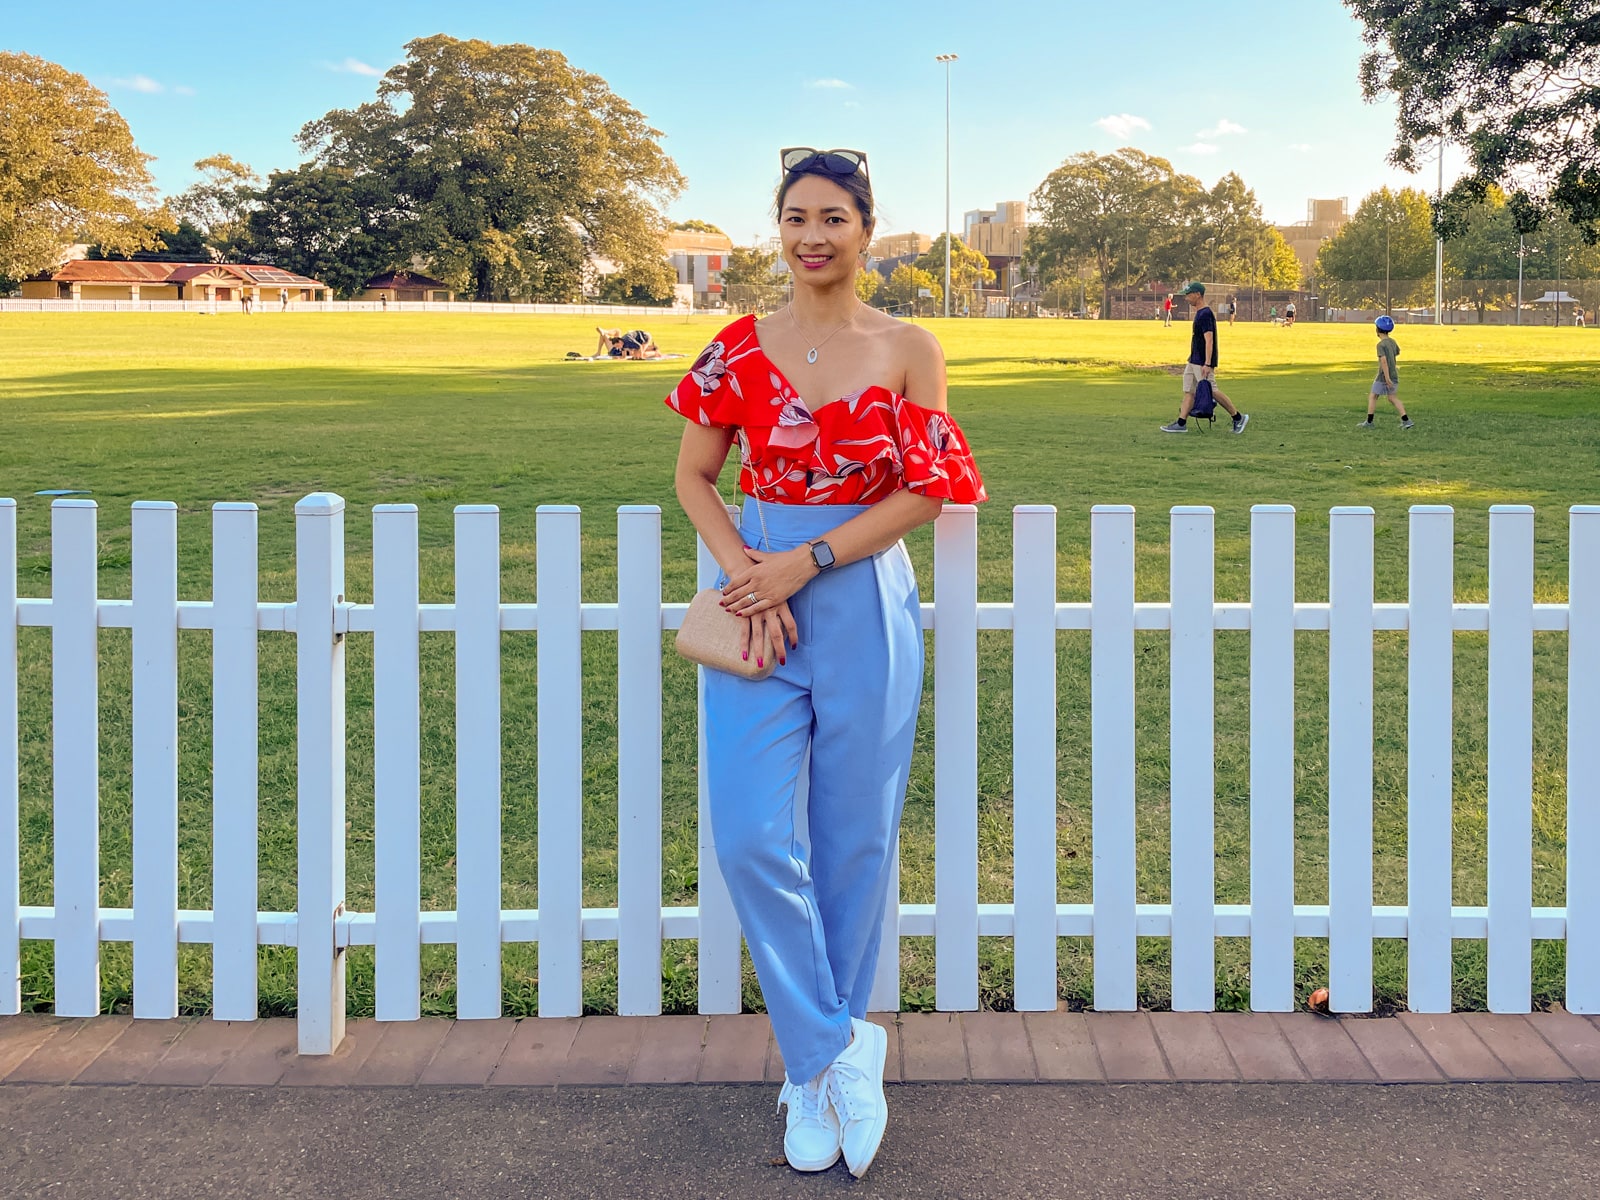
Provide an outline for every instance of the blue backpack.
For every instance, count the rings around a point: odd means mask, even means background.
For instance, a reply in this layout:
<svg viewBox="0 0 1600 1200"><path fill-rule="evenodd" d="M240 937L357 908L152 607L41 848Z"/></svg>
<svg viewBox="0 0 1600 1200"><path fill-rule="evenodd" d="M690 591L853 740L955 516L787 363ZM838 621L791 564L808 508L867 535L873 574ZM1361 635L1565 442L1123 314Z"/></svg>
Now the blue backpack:
<svg viewBox="0 0 1600 1200"><path fill-rule="evenodd" d="M1196 382L1193 404L1189 415L1194 418L1205 419L1214 422L1216 405L1211 381L1207 379L1202 379Z"/></svg>

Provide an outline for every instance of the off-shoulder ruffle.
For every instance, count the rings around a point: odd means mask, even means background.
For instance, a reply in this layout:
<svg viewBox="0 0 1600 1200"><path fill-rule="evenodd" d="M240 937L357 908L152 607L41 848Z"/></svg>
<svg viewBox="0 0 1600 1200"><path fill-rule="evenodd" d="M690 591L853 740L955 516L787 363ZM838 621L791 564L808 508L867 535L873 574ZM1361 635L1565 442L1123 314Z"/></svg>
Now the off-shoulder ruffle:
<svg viewBox="0 0 1600 1200"><path fill-rule="evenodd" d="M946 413L925 408L896 395L895 411L897 439L900 448L902 477L907 487L926 496L958 503L980 503L988 498L969 446L957 422Z"/></svg>

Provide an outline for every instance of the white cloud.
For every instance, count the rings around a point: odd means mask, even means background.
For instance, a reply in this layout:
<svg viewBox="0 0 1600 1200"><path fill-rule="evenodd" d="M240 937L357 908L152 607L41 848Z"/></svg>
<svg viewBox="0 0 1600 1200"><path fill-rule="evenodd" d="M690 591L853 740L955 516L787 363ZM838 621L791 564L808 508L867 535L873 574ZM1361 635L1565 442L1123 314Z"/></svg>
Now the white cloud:
<svg viewBox="0 0 1600 1200"><path fill-rule="evenodd" d="M853 85L846 81L835 78L821 78L808 81L805 86L814 89L844 89L853 90Z"/></svg>
<svg viewBox="0 0 1600 1200"><path fill-rule="evenodd" d="M371 77L382 77L385 73L382 69L378 68L352 57L347 57L338 63L326 62L322 64L325 68L336 72L347 73Z"/></svg>
<svg viewBox="0 0 1600 1200"><path fill-rule="evenodd" d="M1151 124L1147 119L1131 114L1123 113L1102 117L1093 123L1116 138L1126 138L1136 130L1151 130Z"/></svg>
<svg viewBox="0 0 1600 1200"><path fill-rule="evenodd" d="M136 74L130 77L111 80L113 86L147 94L159 94L166 90L162 84L155 80L141 74Z"/></svg>
<svg viewBox="0 0 1600 1200"><path fill-rule="evenodd" d="M1243 134L1247 132L1246 127L1222 117L1214 128L1206 130L1199 131L1196 136L1203 139L1207 139L1222 136Z"/></svg>
<svg viewBox="0 0 1600 1200"><path fill-rule="evenodd" d="M1219 148L1215 145L1203 142L1197 142L1189 146L1183 147L1183 152L1199 155L1208 155L1216 153Z"/></svg>

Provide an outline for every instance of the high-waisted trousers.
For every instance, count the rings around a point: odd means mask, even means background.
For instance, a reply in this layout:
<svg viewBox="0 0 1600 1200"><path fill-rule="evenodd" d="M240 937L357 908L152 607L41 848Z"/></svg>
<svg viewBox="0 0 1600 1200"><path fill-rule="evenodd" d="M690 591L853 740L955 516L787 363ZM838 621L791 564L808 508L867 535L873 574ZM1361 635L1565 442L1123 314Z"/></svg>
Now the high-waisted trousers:
<svg viewBox="0 0 1600 1200"><path fill-rule="evenodd" d="M873 557L824 571L788 600L800 640L774 674L756 682L713 670L704 672L709 803L717 858L747 942L789 1080L802 1084L826 1068L851 1039L851 1017L864 1018L876 970L883 912L907 785L923 676L923 642L916 580L902 542ZM740 529L746 545L780 551L817 539L865 509L856 505L799 506L745 502ZM804 831L797 819L797 788L802 769L808 770Z"/></svg>

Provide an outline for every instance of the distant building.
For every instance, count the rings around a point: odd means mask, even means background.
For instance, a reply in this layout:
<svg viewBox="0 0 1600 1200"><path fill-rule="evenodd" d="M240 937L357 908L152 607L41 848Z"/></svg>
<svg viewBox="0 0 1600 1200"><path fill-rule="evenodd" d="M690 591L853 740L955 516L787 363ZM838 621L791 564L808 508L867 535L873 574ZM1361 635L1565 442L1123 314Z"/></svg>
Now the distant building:
<svg viewBox="0 0 1600 1200"><path fill-rule="evenodd" d="M666 233L664 244L667 259L676 273L678 284L692 291L695 308L723 307L725 300L722 273L733 248L732 240L724 234L676 230Z"/></svg>
<svg viewBox="0 0 1600 1200"><path fill-rule="evenodd" d="M985 289L1005 297L1023 282L1021 267L1027 229L1025 203L1021 201L1002 201L992 210L971 210L963 214L963 239L969 247L985 255L997 278Z"/></svg>
<svg viewBox="0 0 1600 1200"><path fill-rule="evenodd" d="M1312 276L1315 259L1323 243L1337 235L1349 220L1348 198L1312 199L1308 201L1307 220L1275 227L1293 250L1306 276Z"/></svg>
<svg viewBox="0 0 1600 1200"><path fill-rule="evenodd" d="M286 291L290 301L331 300L331 290L323 283L277 267L255 264L166 262L162 261L111 261L79 259L66 262L56 270L22 282L23 298L82 300L192 300L232 302L246 295L259 302L280 302Z"/></svg>
<svg viewBox="0 0 1600 1200"><path fill-rule="evenodd" d="M870 244L869 253L875 259L914 258L929 251L932 247L933 237L927 234L912 232L889 234L877 238Z"/></svg>
<svg viewBox="0 0 1600 1200"><path fill-rule="evenodd" d="M367 301L387 300L395 303L441 301L450 301L454 299L454 294L447 284L416 272L392 271L374 277L366 281L357 299Z"/></svg>

